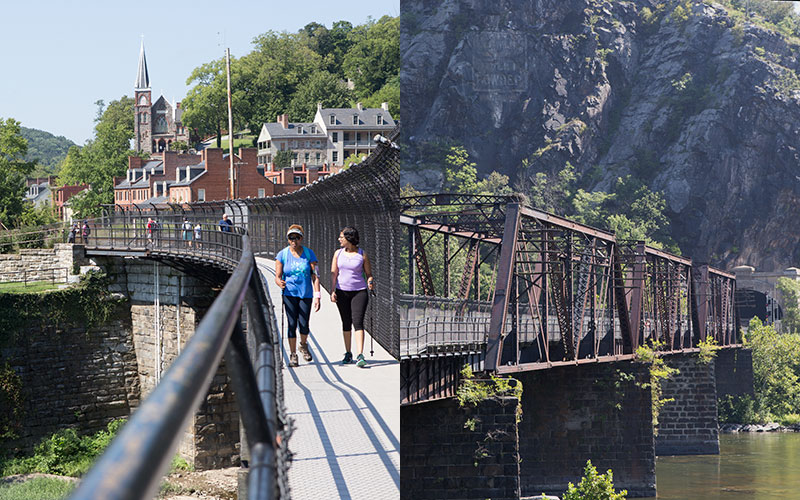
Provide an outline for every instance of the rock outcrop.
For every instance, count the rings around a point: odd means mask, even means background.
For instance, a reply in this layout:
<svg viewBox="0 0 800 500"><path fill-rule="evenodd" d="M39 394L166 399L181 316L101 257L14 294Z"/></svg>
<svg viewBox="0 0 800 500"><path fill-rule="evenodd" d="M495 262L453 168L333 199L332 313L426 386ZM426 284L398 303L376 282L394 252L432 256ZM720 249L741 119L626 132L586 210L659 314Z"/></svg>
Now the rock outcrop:
<svg viewBox="0 0 800 500"><path fill-rule="evenodd" d="M517 179L539 172L559 172L568 161L576 167L583 188L608 190L617 177L632 174L665 196L674 239L686 255L724 268L746 263L761 269L780 269L800 263L800 141L800 83L796 43L720 3L692 1L514 0L487 2L456 0L404 0L401 37L404 133L413 153L415 144L427 141L454 141L466 146L483 176L495 170ZM417 159L411 154L402 183L411 181L426 189L436 189L437 176L415 169Z"/></svg>

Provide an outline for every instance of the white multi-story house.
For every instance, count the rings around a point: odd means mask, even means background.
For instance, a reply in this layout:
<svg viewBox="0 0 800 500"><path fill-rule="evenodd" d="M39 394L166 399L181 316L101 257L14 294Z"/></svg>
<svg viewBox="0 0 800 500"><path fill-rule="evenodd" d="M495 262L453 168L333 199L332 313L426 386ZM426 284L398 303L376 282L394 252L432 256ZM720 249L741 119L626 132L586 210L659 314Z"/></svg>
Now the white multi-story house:
<svg viewBox="0 0 800 500"><path fill-rule="evenodd" d="M386 135L397 126L384 102L380 108L364 108L359 102L356 108L323 108L319 103L313 123L289 123L287 115L280 115L275 123L267 123L263 125L258 141L258 161L270 170L278 151L292 150L294 165L321 166L342 166L345 159L354 154L360 156L369 154L376 146L374 135Z"/></svg>

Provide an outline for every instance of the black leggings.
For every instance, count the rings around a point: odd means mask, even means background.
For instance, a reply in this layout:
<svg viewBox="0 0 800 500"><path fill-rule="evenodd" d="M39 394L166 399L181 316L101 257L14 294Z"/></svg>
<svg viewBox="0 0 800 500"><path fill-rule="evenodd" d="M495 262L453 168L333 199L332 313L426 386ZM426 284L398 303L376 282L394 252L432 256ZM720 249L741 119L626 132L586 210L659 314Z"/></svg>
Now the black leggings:
<svg viewBox="0 0 800 500"><path fill-rule="evenodd" d="M285 308L288 323L287 334L288 338L296 338L296 330L299 324L300 335L309 335L309 318L311 310L312 298L303 298L283 295L283 301Z"/></svg>
<svg viewBox="0 0 800 500"><path fill-rule="evenodd" d="M342 319L343 331L351 331L351 323L355 330L364 330L364 318L368 302L368 294L366 289L355 291L346 291L336 288L336 304Z"/></svg>

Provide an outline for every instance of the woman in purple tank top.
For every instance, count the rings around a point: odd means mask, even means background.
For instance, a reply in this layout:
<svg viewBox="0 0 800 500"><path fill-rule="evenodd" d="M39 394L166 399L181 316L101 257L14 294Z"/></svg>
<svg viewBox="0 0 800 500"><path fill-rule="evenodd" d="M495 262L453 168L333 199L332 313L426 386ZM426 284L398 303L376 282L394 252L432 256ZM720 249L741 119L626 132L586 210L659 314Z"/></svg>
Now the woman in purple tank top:
<svg viewBox="0 0 800 500"><path fill-rule="evenodd" d="M331 301L337 304L342 320L343 335L346 351L342 364L348 364L353 362L353 357L351 349L351 326L355 330L358 355L356 359L357 366L362 367L367 366L363 355L364 341L364 318L368 301L368 294L367 289L373 290L373 279L369 260L365 252L358 247L359 241L358 231L352 227L344 227L339 236L340 249L336 251L333 257L331 267L332 282L335 286L335 290L331 295Z"/></svg>

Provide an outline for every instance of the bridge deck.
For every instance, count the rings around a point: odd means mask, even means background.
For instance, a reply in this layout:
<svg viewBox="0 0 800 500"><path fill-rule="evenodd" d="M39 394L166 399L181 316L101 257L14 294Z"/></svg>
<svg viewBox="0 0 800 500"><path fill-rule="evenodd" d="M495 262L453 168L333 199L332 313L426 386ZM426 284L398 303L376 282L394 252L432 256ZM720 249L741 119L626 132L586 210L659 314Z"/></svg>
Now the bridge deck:
<svg viewBox="0 0 800 500"><path fill-rule="evenodd" d="M301 359L299 368L290 369L284 364L285 403L288 415L294 420L295 430L289 445L294 457L288 474L293 497L300 500L323 498L354 498L399 499L399 431L400 427L399 400L399 363L375 342L374 357L369 357L369 338L366 339L365 354L369 368L361 369L353 365L340 365L344 351L339 313L327 294L323 291L321 310L311 315L311 336L309 342L314 359L310 364ZM274 261L257 257L258 266L270 288L270 294L280 323L280 290L274 283ZM288 362L288 345L284 339L283 356ZM319 267L324 272L330 268L324 264Z"/></svg>

